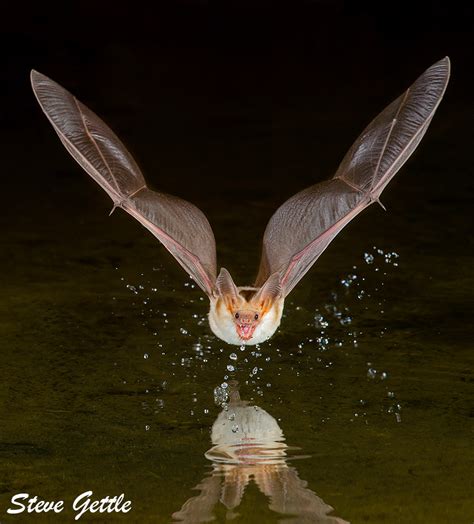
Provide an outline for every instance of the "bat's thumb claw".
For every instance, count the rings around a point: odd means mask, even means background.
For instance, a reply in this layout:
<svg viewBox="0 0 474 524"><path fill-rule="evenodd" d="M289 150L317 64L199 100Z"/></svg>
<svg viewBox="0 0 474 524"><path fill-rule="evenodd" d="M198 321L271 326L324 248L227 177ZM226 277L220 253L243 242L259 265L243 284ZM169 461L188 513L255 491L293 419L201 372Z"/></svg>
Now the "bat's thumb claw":
<svg viewBox="0 0 474 524"><path fill-rule="evenodd" d="M382 204L380 200L377 197L376 201L382 208L385 211L387 211L386 207Z"/></svg>

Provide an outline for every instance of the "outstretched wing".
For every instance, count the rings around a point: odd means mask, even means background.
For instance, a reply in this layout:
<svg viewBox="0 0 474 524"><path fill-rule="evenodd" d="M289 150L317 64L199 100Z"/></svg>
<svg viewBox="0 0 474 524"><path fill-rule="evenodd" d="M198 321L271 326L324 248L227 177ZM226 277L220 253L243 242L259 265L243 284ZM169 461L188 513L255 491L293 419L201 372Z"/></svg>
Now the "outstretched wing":
<svg viewBox="0 0 474 524"><path fill-rule="evenodd" d="M115 207L121 207L135 218L158 238L166 248L209 296L213 294L216 277L216 252L214 235L208 221L203 213L191 203L173 196L148 189L143 175L132 157L120 140L104 122L70 93L55 82L33 70L31 76L33 90L39 103L67 150L84 169L111 197Z"/></svg>
<svg viewBox="0 0 474 524"><path fill-rule="evenodd" d="M279 271L284 297L291 291L342 228L367 206L377 201L384 188L413 152L426 131L443 96L450 74L450 63L447 56L427 69L409 88L370 123L346 154L333 179L311 186L292 197L277 210L270 220L264 233L262 257L255 286L261 286L271 274Z"/></svg>

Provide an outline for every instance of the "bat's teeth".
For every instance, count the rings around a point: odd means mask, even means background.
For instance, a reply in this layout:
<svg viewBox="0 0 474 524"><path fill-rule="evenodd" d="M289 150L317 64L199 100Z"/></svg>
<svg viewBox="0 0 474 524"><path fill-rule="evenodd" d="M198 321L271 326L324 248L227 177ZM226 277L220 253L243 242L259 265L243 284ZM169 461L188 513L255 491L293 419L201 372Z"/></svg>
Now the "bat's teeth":
<svg viewBox="0 0 474 524"><path fill-rule="evenodd" d="M253 330L251 325L240 325L239 328L241 338L247 339L250 338Z"/></svg>

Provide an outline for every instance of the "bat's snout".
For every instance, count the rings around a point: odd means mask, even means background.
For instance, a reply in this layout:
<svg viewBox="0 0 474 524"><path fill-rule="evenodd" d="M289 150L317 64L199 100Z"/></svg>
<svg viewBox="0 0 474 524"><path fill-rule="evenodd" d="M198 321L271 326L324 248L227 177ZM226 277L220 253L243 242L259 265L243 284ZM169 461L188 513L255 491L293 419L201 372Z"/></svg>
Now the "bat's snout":
<svg viewBox="0 0 474 524"><path fill-rule="evenodd" d="M237 311L234 316L237 322L238 323L242 325L248 325L258 321L259 317L259 314L255 312L251 311L252 312L246 311Z"/></svg>
<svg viewBox="0 0 474 524"><path fill-rule="evenodd" d="M237 311L234 315L236 326L238 336L243 340L247 340L251 339L254 333L256 327L259 321L259 314L253 311Z"/></svg>

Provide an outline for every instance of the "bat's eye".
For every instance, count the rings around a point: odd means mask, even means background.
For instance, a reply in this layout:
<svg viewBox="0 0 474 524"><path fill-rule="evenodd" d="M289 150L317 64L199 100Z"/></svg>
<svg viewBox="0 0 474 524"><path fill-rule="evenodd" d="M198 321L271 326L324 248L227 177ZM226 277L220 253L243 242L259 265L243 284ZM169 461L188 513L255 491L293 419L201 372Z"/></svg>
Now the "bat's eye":
<svg viewBox="0 0 474 524"><path fill-rule="evenodd" d="M258 314L255 314L254 319L257 320L258 320L259 316Z"/></svg>
<svg viewBox="0 0 474 524"><path fill-rule="evenodd" d="M236 315L234 315L236 319L239 319L240 316L238 312L236 313L234 314Z"/></svg>

